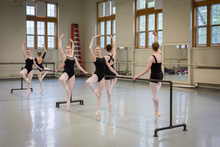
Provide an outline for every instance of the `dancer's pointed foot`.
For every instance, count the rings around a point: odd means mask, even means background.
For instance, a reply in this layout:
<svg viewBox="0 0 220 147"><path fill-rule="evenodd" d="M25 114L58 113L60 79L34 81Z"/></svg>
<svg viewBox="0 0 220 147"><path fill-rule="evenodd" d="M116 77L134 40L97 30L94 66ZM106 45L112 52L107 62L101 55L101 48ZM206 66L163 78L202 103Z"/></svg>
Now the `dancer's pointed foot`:
<svg viewBox="0 0 220 147"><path fill-rule="evenodd" d="M158 118L161 114L159 112L155 112L155 123L156 123Z"/></svg>
<svg viewBox="0 0 220 147"><path fill-rule="evenodd" d="M44 89L42 87L41 91L41 95Z"/></svg>
<svg viewBox="0 0 220 147"><path fill-rule="evenodd" d="M110 113L112 105L111 103L110 103L108 108Z"/></svg>
<svg viewBox="0 0 220 147"><path fill-rule="evenodd" d="M94 92L97 97L100 98L100 96L97 89L94 91Z"/></svg>
<svg viewBox="0 0 220 147"><path fill-rule="evenodd" d="M28 100L30 96L30 92L25 93L27 94Z"/></svg>
<svg viewBox="0 0 220 147"><path fill-rule="evenodd" d="M71 105L67 103L65 104L67 108L67 110L69 113L70 106Z"/></svg>
<svg viewBox="0 0 220 147"><path fill-rule="evenodd" d="M97 115L98 122L100 119L100 112L98 111L94 113Z"/></svg>

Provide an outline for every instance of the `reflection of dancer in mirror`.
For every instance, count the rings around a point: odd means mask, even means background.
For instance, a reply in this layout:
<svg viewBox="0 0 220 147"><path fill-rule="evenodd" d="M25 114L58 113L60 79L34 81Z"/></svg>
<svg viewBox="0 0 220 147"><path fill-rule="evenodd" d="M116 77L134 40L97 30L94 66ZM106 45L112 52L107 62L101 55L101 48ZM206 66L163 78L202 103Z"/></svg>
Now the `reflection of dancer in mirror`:
<svg viewBox="0 0 220 147"><path fill-rule="evenodd" d="M96 46L94 49L94 51L93 53L92 46L93 48L93 43L94 39L100 37L100 35L97 35L92 38L89 48L90 54L93 61L95 65L96 70L95 71L93 75L86 81L87 86L94 92L97 97L97 109L96 114L99 121L100 119L100 109L101 97L102 93L105 83L104 77L105 73L105 65L116 75L120 77L122 77L121 75L117 75L119 74L111 67L106 58L101 56L101 50L100 46ZM94 85L93 85L96 81L99 89L95 89ZM94 52L95 52L96 55L94 55Z"/></svg>
<svg viewBox="0 0 220 147"><path fill-rule="evenodd" d="M108 44L106 47L107 54L108 55L104 56L107 60L109 64L110 64L113 69L114 69L114 60L116 56L116 49L114 40L112 36L113 35L108 36L111 37L112 43L112 45ZM111 100L111 90L115 84L117 80L117 78L107 77L105 77L105 86L107 94L109 112L111 109L111 105L112 107ZM105 71L105 75L115 76L115 74L109 70L109 69L106 65ZM110 82L111 80L111 84Z"/></svg>
<svg viewBox="0 0 220 147"><path fill-rule="evenodd" d="M146 69L137 76L133 77L133 81L134 80L139 77L143 76L145 74L151 69L151 72L150 79L157 79L162 80L163 78L163 74L161 69L162 57L161 50L160 52L158 40L157 34L154 30L153 34L155 37L155 41L152 45L153 54L149 59ZM155 121L156 123L158 118L161 114L158 111L159 104L158 93L161 86L161 82L150 82L150 86L152 93L154 103L155 113Z"/></svg>
<svg viewBox="0 0 220 147"><path fill-rule="evenodd" d="M66 90L67 96L67 101L66 105L67 107L67 111L69 111L70 105L70 98L72 90L73 87L75 82L75 77L74 66L76 63L77 68L81 71L86 74L88 74L79 64L77 59L74 55L74 41L72 39L68 39L72 42L72 50L70 46L71 45L66 45L65 50L66 48L66 55L63 51L62 46L62 39L64 36L64 34L63 33L60 37L59 42L59 47L60 53L64 62L64 69L63 73L60 78L60 81L63 86Z"/></svg>
<svg viewBox="0 0 220 147"><path fill-rule="evenodd" d="M32 66L33 64L38 68L41 70L43 70L42 68L37 65L33 59L33 57L31 55L31 50L29 49L28 48L25 54L24 47L25 43L26 45L26 41L24 41L22 45L22 53L24 57L26 63L24 69L20 72L20 76L24 78L23 79L27 81L27 95L29 99L30 93L30 85L33 75ZM25 76L27 73L27 77Z"/></svg>
<svg viewBox="0 0 220 147"><path fill-rule="evenodd" d="M50 69L46 67L44 68L42 64L44 57L45 59L46 52L46 48L44 44L41 45L44 47L44 53L42 57L41 58L42 52L40 51L37 52L38 57L36 58L35 59L36 64L44 70L49 70L50 70ZM46 71L42 76L41 73L42 69L41 71L38 67L37 75L38 73L38 78L40 83L41 91L41 95L43 90L42 85L42 81L48 72L49 71Z"/></svg>

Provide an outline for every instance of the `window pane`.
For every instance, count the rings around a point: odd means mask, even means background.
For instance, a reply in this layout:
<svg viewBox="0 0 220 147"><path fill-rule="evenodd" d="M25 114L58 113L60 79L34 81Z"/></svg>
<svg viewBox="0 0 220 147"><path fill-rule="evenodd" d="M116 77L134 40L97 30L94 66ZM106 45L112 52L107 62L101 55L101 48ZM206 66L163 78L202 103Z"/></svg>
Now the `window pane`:
<svg viewBox="0 0 220 147"><path fill-rule="evenodd" d="M111 33L111 21L107 21L106 24L106 35L110 35Z"/></svg>
<svg viewBox="0 0 220 147"><path fill-rule="evenodd" d="M206 27L201 27L199 28L198 29L198 44L206 44Z"/></svg>
<svg viewBox="0 0 220 147"><path fill-rule="evenodd" d="M116 28L115 24L115 20L113 20L113 34L115 34L115 28L116 30L115 26Z"/></svg>
<svg viewBox="0 0 220 147"><path fill-rule="evenodd" d="M55 4L47 4L47 16L49 17L53 17L57 16L55 14L56 10L55 7L56 9Z"/></svg>
<svg viewBox="0 0 220 147"><path fill-rule="evenodd" d="M105 4L105 16L110 16L111 14L111 2L110 1L106 1Z"/></svg>
<svg viewBox="0 0 220 147"><path fill-rule="evenodd" d="M115 41L116 38L114 34L113 37L115 43L116 45L116 39Z"/></svg>
<svg viewBox="0 0 220 147"><path fill-rule="evenodd" d="M198 7L197 12L197 22L198 26L202 26L207 25L207 6L202 6L204 7Z"/></svg>
<svg viewBox="0 0 220 147"><path fill-rule="evenodd" d="M154 34L153 36L152 32L148 32L148 46L152 46L152 44L154 41Z"/></svg>
<svg viewBox="0 0 220 147"><path fill-rule="evenodd" d="M55 37L48 37L48 48L55 48Z"/></svg>
<svg viewBox="0 0 220 147"><path fill-rule="evenodd" d="M216 44L220 43L220 26L213 26L212 29L212 44Z"/></svg>
<svg viewBox="0 0 220 147"><path fill-rule="evenodd" d="M115 0L113 0L111 1L112 7L112 14L116 14L116 13Z"/></svg>
<svg viewBox="0 0 220 147"><path fill-rule="evenodd" d="M104 48L104 36L101 36L100 39L100 47L103 48Z"/></svg>
<svg viewBox="0 0 220 147"><path fill-rule="evenodd" d="M145 9L146 7L146 0L141 0L137 1L138 3L138 9Z"/></svg>
<svg viewBox="0 0 220 147"><path fill-rule="evenodd" d="M106 36L106 44L111 44L111 38L108 36Z"/></svg>
<svg viewBox="0 0 220 147"><path fill-rule="evenodd" d="M149 2L148 4L148 8L153 8L155 6L155 2Z"/></svg>
<svg viewBox="0 0 220 147"><path fill-rule="evenodd" d="M44 2L37 2L37 16L40 16L45 17L46 13L45 15L46 11L46 3Z"/></svg>
<svg viewBox="0 0 220 147"><path fill-rule="evenodd" d="M38 36L37 47L43 47L42 44L46 44L44 42L44 36Z"/></svg>
<svg viewBox="0 0 220 147"><path fill-rule="evenodd" d="M45 23L43 22L38 21L37 24L37 34L40 35L45 35Z"/></svg>
<svg viewBox="0 0 220 147"><path fill-rule="evenodd" d="M34 48L34 36L27 35L27 47L30 48Z"/></svg>
<svg viewBox="0 0 220 147"><path fill-rule="evenodd" d="M31 6L27 6L26 9L26 15L35 15L35 7Z"/></svg>
<svg viewBox="0 0 220 147"><path fill-rule="evenodd" d="M217 5L212 5L211 12L211 23L214 24L220 24L220 4L215 4Z"/></svg>
<svg viewBox="0 0 220 147"><path fill-rule="evenodd" d="M158 31L158 41L160 45L162 45L162 41L164 40L162 40L163 32L162 31Z"/></svg>
<svg viewBox="0 0 220 147"><path fill-rule="evenodd" d="M145 33L139 33L139 46L141 47L145 47Z"/></svg>
<svg viewBox="0 0 220 147"><path fill-rule="evenodd" d="M148 15L148 31L153 30L155 30L155 14L150 14L152 15Z"/></svg>
<svg viewBox="0 0 220 147"><path fill-rule="evenodd" d="M48 22L47 29L48 33L47 31L48 35L50 35L54 36L55 34L55 23L53 22Z"/></svg>
<svg viewBox="0 0 220 147"><path fill-rule="evenodd" d="M164 14L160 13L158 15L158 26L157 24L158 28L156 29L161 30L163 29L162 21L163 23L163 15Z"/></svg>
<svg viewBox="0 0 220 147"><path fill-rule="evenodd" d="M139 32L147 30L146 29L146 18L144 14L143 16L139 16Z"/></svg>
<svg viewBox="0 0 220 147"><path fill-rule="evenodd" d="M101 17L105 16L105 4L106 3L102 2L98 4L99 17Z"/></svg>
<svg viewBox="0 0 220 147"><path fill-rule="evenodd" d="M26 24L27 34L31 34L34 35L34 29L35 31L34 25L34 21L27 21Z"/></svg>
<svg viewBox="0 0 220 147"><path fill-rule="evenodd" d="M105 26L104 25L105 23L104 22L100 22L100 35L104 35Z"/></svg>

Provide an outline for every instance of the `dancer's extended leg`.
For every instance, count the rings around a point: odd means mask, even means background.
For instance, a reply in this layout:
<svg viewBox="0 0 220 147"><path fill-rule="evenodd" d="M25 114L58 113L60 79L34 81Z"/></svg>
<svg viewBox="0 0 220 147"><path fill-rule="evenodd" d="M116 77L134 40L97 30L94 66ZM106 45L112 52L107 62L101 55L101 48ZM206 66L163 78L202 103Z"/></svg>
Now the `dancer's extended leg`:
<svg viewBox="0 0 220 147"><path fill-rule="evenodd" d="M30 84L32 80L33 74L33 70L29 72L27 76L28 78L29 83L28 81L27 84L27 95L29 99L30 93Z"/></svg>
<svg viewBox="0 0 220 147"><path fill-rule="evenodd" d="M105 84L107 95L108 102L108 106L109 112L111 109L111 105L112 107L111 100L111 91L110 84L110 80L105 80Z"/></svg>
<svg viewBox="0 0 220 147"><path fill-rule="evenodd" d="M155 122L157 122L157 118L161 115L158 111L159 105L158 93L161 86L161 83L154 83L150 82L150 85L152 93L154 103L155 115Z"/></svg>
<svg viewBox="0 0 220 147"><path fill-rule="evenodd" d="M67 102L66 107L67 105L67 111L69 111L70 105L70 99L72 92L73 87L75 82L75 75L71 77L67 82L67 84L70 92L69 96L67 93Z"/></svg>

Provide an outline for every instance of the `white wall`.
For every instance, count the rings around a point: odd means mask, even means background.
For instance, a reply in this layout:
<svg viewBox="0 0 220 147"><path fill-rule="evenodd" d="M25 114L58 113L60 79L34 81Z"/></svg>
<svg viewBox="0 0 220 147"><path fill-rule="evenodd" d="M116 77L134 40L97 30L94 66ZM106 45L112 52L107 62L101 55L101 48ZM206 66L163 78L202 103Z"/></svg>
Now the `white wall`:
<svg viewBox="0 0 220 147"><path fill-rule="evenodd" d="M25 0L20 1L8 0L1 0L0 5L0 19L1 17L0 26L1 31L0 38L0 62L20 62L25 63L22 55L21 48L22 43L26 38L26 5ZM58 29L59 33L59 37L62 33L66 34L63 40L63 49L66 44L71 44L68 40L71 36L71 24L78 23L80 28L80 37L84 38L83 37L83 18L82 20L83 15L82 10L83 6L83 2L79 0L53 0L53 2L57 2L59 10L59 19L58 23L59 27ZM21 66L25 66L23 64L15 66L16 65L0 65L0 70L1 68L0 74L1 78L12 77L18 77ZM54 62L58 65L62 60L60 57L58 50L49 50L48 48L47 53L45 60L47 62ZM37 49L32 49L32 56L36 58ZM47 0L50 1L52 0Z"/></svg>

